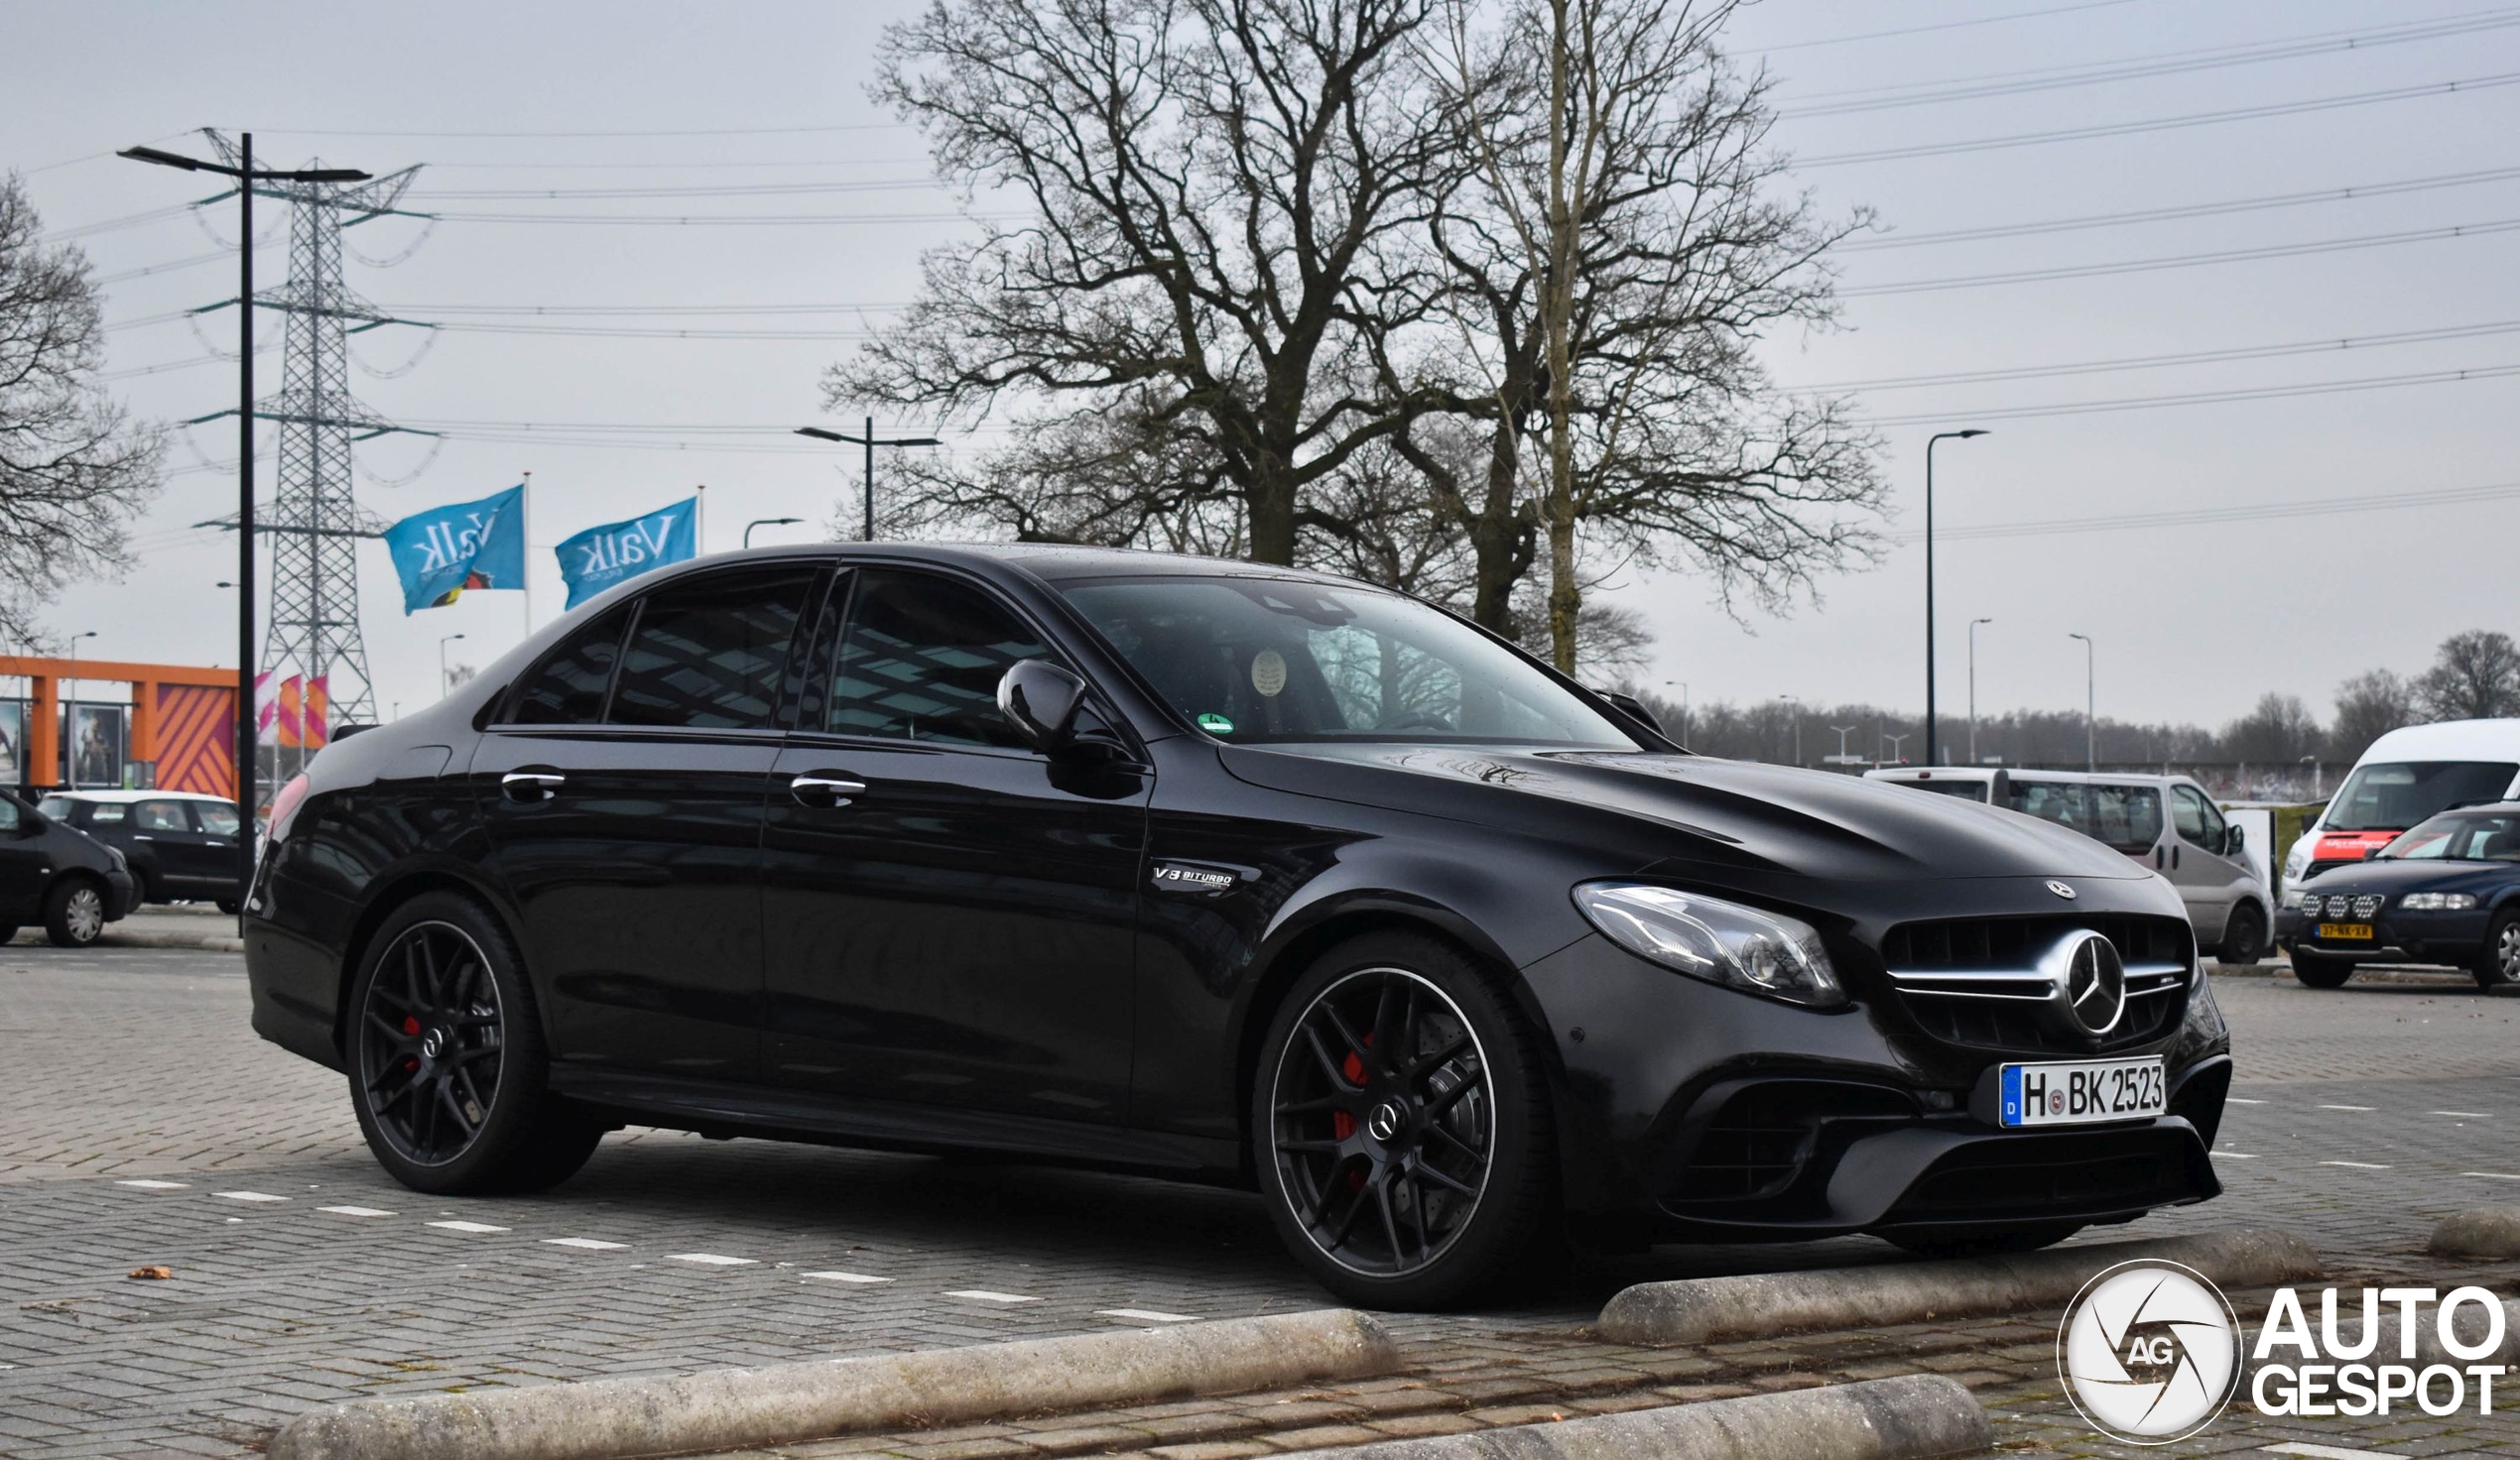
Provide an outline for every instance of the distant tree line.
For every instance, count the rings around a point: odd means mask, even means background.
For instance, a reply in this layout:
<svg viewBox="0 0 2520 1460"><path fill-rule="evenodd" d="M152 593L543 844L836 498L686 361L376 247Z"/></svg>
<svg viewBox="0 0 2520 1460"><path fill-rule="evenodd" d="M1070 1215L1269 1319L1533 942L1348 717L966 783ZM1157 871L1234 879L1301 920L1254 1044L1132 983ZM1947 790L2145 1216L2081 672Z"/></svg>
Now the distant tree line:
<svg viewBox="0 0 2520 1460"><path fill-rule="evenodd" d="M2268 691L2251 710L2215 729L2194 724L2131 722L2102 717L2096 725L2096 762L2103 767L2189 770L2226 793L2304 794L2317 786L2331 791L2342 773L2379 735L2411 723L2520 715L2520 646L2500 631L2473 630L2444 640L2431 667L2409 676L2378 668L2346 679L2335 688L2330 716L2324 723L2300 696ZM1793 763L1799 726L1803 764L1819 765L1838 751L1842 726L1846 753L1871 761L1923 763L1922 716L1863 703L1802 704L1782 699L1742 704L1719 700L1684 705L1668 687L1630 678L1624 683L1695 751L1733 758ZM2014 710L1977 719L1975 753L1982 763L2072 769L2085 764L2087 725L2079 712ZM1968 763L1970 734L1967 717L1945 715L1939 727L1945 755L1952 764Z"/></svg>

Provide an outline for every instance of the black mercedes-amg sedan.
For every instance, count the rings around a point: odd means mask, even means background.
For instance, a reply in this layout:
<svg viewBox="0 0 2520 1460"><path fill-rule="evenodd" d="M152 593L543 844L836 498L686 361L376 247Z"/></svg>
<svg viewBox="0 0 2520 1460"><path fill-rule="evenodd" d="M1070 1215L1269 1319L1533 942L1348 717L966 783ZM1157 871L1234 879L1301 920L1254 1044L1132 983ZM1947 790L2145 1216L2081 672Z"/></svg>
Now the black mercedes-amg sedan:
<svg viewBox="0 0 2520 1460"><path fill-rule="evenodd" d="M1628 703L1590 692L1478 628L1409 597L1337 578L1259 565L1075 548L829 545L713 557L644 575L567 615L433 709L334 743L281 793L245 913L256 1030L338 1070L377 1160L425 1192L511 1190L562 1181L620 1124L898 1150L976 1150L1257 1187L1293 1253L1347 1300L1403 1308L1463 1300L1548 1240L1600 1248L1873 1232L1920 1251L2017 1250L2219 1193L2207 1154L2231 1075L2228 1042L2176 893L2104 846L2029 817L1844 777L1691 756Z"/></svg>

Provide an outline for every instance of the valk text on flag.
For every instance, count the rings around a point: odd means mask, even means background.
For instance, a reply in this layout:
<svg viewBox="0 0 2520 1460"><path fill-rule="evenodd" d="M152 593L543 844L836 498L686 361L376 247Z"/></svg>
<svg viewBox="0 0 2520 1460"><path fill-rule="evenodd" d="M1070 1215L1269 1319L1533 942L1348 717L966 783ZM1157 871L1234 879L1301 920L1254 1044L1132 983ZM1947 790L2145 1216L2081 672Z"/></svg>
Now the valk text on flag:
<svg viewBox="0 0 2520 1460"><path fill-rule="evenodd" d="M697 496L641 517L590 529L569 538L557 547L561 569L568 590L567 607L572 607L618 583L657 566L695 556Z"/></svg>
<svg viewBox="0 0 2520 1460"><path fill-rule="evenodd" d="M383 533L404 589L406 613L450 603L465 589L523 589L526 569L525 488L521 485L485 499L428 510L395 523Z"/></svg>

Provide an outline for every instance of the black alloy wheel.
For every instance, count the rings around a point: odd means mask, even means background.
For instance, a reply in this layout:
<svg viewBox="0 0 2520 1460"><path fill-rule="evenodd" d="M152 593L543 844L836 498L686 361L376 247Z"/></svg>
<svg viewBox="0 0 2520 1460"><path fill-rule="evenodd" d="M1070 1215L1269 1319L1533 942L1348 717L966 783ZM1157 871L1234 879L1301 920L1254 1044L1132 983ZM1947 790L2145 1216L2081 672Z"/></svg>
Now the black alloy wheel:
<svg viewBox="0 0 2520 1460"><path fill-rule="evenodd" d="M427 893L392 912L370 943L351 991L344 1040L353 1107L371 1152L393 1177L418 1191L456 1194L538 1189L567 1178L590 1157L604 1129L547 1091L548 1064L530 983L504 926L478 905L452 893Z"/></svg>
<svg viewBox="0 0 2520 1460"><path fill-rule="evenodd" d="M2216 962L2228 966L2246 966L2256 964L2264 955L2266 944L2266 930L2263 916L2253 905L2243 904L2234 908L2228 916L2221 945L2216 954Z"/></svg>
<svg viewBox="0 0 2520 1460"><path fill-rule="evenodd" d="M2520 910L2508 910L2497 914L2492 921L2484 943L2470 971L2479 989L2489 990L2520 981Z"/></svg>
<svg viewBox="0 0 2520 1460"><path fill-rule="evenodd" d="M1488 1283L1536 1233L1548 1198L1547 1101L1530 1035L1467 960L1434 940L1395 934L1358 940L1317 964L1280 1009L1264 1050L1253 1119L1263 1182L1282 1236L1324 1285L1354 1300L1388 1308L1447 1304Z"/></svg>
<svg viewBox="0 0 2520 1460"><path fill-rule="evenodd" d="M379 1133L400 1157L420 1165L441 1165L463 1155L481 1134L498 1091L506 1045L505 1019L485 955L465 932L450 923L431 921L408 926L388 945L368 986L357 1029L360 1045L361 1095Z"/></svg>
<svg viewBox="0 0 2520 1460"><path fill-rule="evenodd" d="M2328 956L2296 948L2291 953L2292 968L2297 981L2307 987L2317 989L2334 989L2342 986L2352 975L2355 965L2351 959Z"/></svg>
<svg viewBox="0 0 2520 1460"><path fill-rule="evenodd" d="M81 948L93 945L101 936L107 922L104 891L98 883L84 876L67 876L56 882L45 903L45 924L49 940L58 947Z"/></svg>

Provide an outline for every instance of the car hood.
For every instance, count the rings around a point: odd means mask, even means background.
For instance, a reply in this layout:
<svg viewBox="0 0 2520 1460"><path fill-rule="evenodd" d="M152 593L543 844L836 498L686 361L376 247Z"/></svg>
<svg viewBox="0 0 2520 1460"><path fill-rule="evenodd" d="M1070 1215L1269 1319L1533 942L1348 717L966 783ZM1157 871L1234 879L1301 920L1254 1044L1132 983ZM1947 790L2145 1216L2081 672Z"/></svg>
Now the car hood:
<svg viewBox="0 0 2520 1460"><path fill-rule="evenodd" d="M1642 852L1648 861L1677 860L1853 881L1890 881L1965 877L2145 878L2150 871L2080 834L2020 813L1844 775L1691 755L1416 746L1385 744L1226 746L1225 765L1239 779L1281 790L1445 816L1530 833L1593 841L1607 854Z"/></svg>
<svg viewBox="0 0 2520 1460"><path fill-rule="evenodd" d="M2305 893L2322 895L2364 893L2391 895L2418 890L2481 892L2520 883L2520 864L2419 860L2364 861L2333 868L2300 883Z"/></svg>

